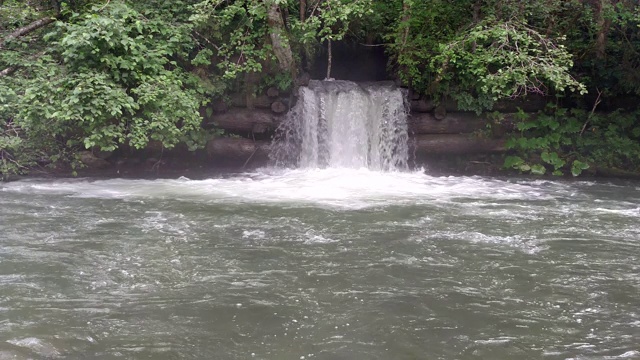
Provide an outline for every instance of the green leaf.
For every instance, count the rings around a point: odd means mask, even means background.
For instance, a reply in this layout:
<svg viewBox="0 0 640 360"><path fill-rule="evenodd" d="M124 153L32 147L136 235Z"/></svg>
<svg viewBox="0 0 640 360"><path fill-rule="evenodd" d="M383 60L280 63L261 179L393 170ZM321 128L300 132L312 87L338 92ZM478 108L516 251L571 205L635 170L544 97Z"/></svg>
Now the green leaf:
<svg viewBox="0 0 640 360"><path fill-rule="evenodd" d="M548 151L545 151L541 153L541 158L544 162L549 163L551 163L551 157Z"/></svg>
<svg viewBox="0 0 640 360"><path fill-rule="evenodd" d="M518 166L518 169L523 172L528 172L532 169L530 165L526 164L522 164Z"/></svg>
<svg viewBox="0 0 640 360"><path fill-rule="evenodd" d="M516 124L517 129L521 131L524 131L536 128L538 127L538 124L536 122L532 121L526 121L524 122L520 122Z"/></svg>
<svg viewBox="0 0 640 360"><path fill-rule="evenodd" d="M523 163L524 165L524 161L521 157L517 156L507 156L505 159L503 166L504 168L515 169L519 169L519 168Z"/></svg>
<svg viewBox="0 0 640 360"><path fill-rule="evenodd" d="M579 176L582 172L582 171L587 169L589 168L589 164L582 162L578 160L574 160L571 167L571 172L574 177L575 177Z"/></svg>
<svg viewBox="0 0 640 360"><path fill-rule="evenodd" d="M537 175L544 175L546 172L546 168L543 166L539 164L534 164L536 165L531 166L531 173Z"/></svg>

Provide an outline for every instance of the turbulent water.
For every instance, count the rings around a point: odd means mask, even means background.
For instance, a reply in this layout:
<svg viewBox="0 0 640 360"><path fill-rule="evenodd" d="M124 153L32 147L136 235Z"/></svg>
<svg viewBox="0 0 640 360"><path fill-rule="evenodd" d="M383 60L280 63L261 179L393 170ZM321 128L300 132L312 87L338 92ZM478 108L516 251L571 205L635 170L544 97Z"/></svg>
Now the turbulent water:
<svg viewBox="0 0 640 360"><path fill-rule="evenodd" d="M0 359L538 359L615 359L640 358L640 184L514 180L473 177L432 177L425 174L326 169L283 171L269 170L210 180L34 180L0 184Z"/></svg>
<svg viewBox="0 0 640 360"><path fill-rule="evenodd" d="M282 125L274 145L273 158L277 163L305 168L366 168L378 170L394 170L407 168L408 149L407 145L408 133L405 96L403 91L390 84L378 83L362 84L346 81L320 81L312 80L308 87L300 87L298 103L288 115L287 121Z"/></svg>

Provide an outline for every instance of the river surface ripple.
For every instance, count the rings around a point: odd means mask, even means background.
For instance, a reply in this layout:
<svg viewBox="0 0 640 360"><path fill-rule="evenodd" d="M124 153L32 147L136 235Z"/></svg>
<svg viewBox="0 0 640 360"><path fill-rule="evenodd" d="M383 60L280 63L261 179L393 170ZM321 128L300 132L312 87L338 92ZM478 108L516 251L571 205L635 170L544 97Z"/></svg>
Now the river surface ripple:
<svg viewBox="0 0 640 360"><path fill-rule="evenodd" d="M420 173L378 173L365 170L268 170L209 180L31 180L0 184L0 359L557 359L640 359L640 183L623 183L503 179L474 177L433 177Z"/></svg>

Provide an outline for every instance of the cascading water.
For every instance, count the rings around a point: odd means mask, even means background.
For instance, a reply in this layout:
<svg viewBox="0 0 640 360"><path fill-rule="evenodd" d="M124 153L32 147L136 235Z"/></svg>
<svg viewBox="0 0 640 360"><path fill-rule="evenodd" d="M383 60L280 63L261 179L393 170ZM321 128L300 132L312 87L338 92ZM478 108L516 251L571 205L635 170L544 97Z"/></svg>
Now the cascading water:
<svg viewBox="0 0 640 360"><path fill-rule="evenodd" d="M388 84L359 84L347 81L311 81L309 86L300 88L298 101L281 126L272 146L272 157L277 165L292 166L303 168L367 168L373 170L394 170L407 168L408 154L408 135L406 103L404 91Z"/></svg>

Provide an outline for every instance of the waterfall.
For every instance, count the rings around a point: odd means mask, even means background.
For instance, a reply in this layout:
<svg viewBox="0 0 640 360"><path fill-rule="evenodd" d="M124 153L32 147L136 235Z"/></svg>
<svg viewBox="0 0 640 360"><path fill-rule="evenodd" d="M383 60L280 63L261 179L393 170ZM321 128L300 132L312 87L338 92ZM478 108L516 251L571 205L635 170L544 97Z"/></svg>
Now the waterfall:
<svg viewBox="0 0 640 360"><path fill-rule="evenodd" d="M294 166L302 168L368 168L374 170L396 170L406 168L408 155L408 136L406 98L404 91L392 85L376 83L362 84L346 81L311 81L309 86L300 88L297 102L279 128L272 147L271 157L279 166Z"/></svg>

